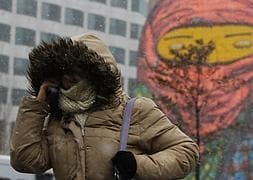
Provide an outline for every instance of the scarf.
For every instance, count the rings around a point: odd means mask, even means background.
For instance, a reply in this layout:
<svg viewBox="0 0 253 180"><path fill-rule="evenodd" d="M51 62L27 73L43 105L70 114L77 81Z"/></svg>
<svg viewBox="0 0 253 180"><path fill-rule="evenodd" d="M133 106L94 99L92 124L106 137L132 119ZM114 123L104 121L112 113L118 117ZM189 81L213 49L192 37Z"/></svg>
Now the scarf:
<svg viewBox="0 0 253 180"><path fill-rule="evenodd" d="M87 114L84 112L89 109L95 101L96 94L95 92L95 88L92 86L90 84L87 80L82 80L69 89L68 90L60 89L59 106L63 112L64 113L73 113L75 118L80 124L80 125L84 126L85 122L87 118Z"/></svg>

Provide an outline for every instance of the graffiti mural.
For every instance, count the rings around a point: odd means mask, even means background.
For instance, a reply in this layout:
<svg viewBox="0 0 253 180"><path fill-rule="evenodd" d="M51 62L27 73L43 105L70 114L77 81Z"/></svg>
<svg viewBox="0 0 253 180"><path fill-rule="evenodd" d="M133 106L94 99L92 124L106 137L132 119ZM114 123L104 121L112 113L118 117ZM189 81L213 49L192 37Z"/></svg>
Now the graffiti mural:
<svg viewBox="0 0 253 180"><path fill-rule="evenodd" d="M182 130L196 139L200 146L201 155L200 172L200 179L253 179L253 54L253 0L160 0L148 16L141 39L138 57L138 85L136 91L136 95L152 97L172 121L178 124Z"/></svg>

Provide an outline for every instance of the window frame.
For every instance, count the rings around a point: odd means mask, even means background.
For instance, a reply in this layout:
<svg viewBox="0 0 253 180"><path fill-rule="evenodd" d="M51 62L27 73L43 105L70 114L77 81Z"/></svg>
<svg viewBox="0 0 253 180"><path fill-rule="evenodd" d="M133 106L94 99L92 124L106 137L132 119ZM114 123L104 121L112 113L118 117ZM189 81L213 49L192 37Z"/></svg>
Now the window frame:
<svg viewBox="0 0 253 180"><path fill-rule="evenodd" d="M137 65L137 56L138 52L134 50L129 50L129 66L131 66L136 67ZM135 58L134 59L132 58L133 56L134 53L135 55L134 54Z"/></svg>
<svg viewBox="0 0 253 180"><path fill-rule="evenodd" d="M134 78L128 78L128 86L127 87L128 93L130 97L134 97L135 95L135 90L137 86L137 80Z"/></svg>
<svg viewBox="0 0 253 180"><path fill-rule="evenodd" d="M43 2L42 1L41 14L41 19L46 20L48 20L56 22L61 22L62 17L61 16L62 7L60 5L51 3ZM56 12L56 9L60 11L57 12L57 16L52 16L52 14L50 16L49 11L50 13L55 12ZM48 12L46 12L47 10Z"/></svg>
<svg viewBox="0 0 253 180"><path fill-rule="evenodd" d="M127 22L121 19L114 18L110 18L109 31L110 34L117 35L124 37L128 36L127 35ZM120 29L118 28L114 28L117 27L123 27L124 25L124 28Z"/></svg>
<svg viewBox="0 0 253 180"><path fill-rule="evenodd" d="M65 24L69 25L80 26L78 27L83 27L84 23L84 12L78 9L70 8L65 8ZM76 23L76 21L71 21L74 19L76 19L76 17L75 18L74 14L77 15L77 14L74 13L80 13L79 15L81 15L81 24L80 23ZM72 19L70 22L69 19ZM79 16L77 19L79 18L80 18ZM70 12L72 13L67 13ZM72 16L69 15L71 14Z"/></svg>
<svg viewBox="0 0 253 180"><path fill-rule="evenodd" d="M91 13L89 13L88 16L88 26L87 26L89 30L93 30L101 32L105 32L106 30L106 17L102 15ZM104 19L103 20L104 22L102 23L104 23L102 27L103 28L97 28L95 27L100 27L100 26L99 22L95 22L95 26L94 27L96 28L91 27L91 21L92 23L91 19L93 19L90 17L94 17L94 19L98 18L102 18L100 20Z"/></svg>
<svg viewBox="0 0 253 180"><path fill-rule="evenodd" d="M8 94L8 87L1 85L0 86L0 104L7 104L8 98L7 100Z"/></svg>
<svg viewBox="0 0 253 180"><path fill-rule="evenodd" d="M11 12L12 10L12 3L13 5L12 0L0 0L0 10L3 10ZM4 7L5 4L9 4L8 5Z"/></svg>
<svg viewBox="0 0 253 180"><path fill-rule="evenodd" d="M20 105L22 97L26 95L27 93L28 92L24 89L17 88L13 88L11 91L11 104L15 106L16 106ZM14 100L14 95L18 95L18 99L15 98Z"/></svg>
<svg viewBox="0 0 253 180"><path fill-rule="evenodd" d="M32 29L21 27L17 26L16 28L15 35L15 44L18 45L22 45L27 46L34 47L36 43L36 31ZM25 35L27 36L23 35L21 35L19 38L18 35L19 31L17 30L22 30L19 32L23 32L21 33L23 34L24 32L29 33ZM31 35L33 36L32 41L28 41L24 38L27 38L31 37ZM30 42L31 43L26 43L26 42ZM30 33L32 34L29 34Z"/></svg>
<svg viewBox="0 0 253 180"><path fill-rule="evenodd" d="M103 0L101 1L101 0L89 0L90 2L96 2L96 3L107 4L107 0ZM104 1L102 2L102 1Z"/></svg>
<svg viewBox="0 0 253 180"><path fill-rule="evenodd" d="M117 63L125 65L123 64L125 64L126 54L126 50L124 48L120 47L113 46L109 46L109 48L111 52ZM119 52L116 52L117 51ZM120 57L121 56L123 57Z"/></svg>
<svg viewBox="0 0 253 180"><path fill-rule="evenodd" d="M128 1L126 0L110 0L110 4L112 7L116 7L124 9L128 9Z"/></svg>
<svg viewBox="0 0 253 180"><path fill-rule="evenodd" d="M16 75L21 76L25 76L26 74L27 69L28 65L28 59L16 57L14 57L13 70L13 74ZM21 70L20 66L21 68L21 63L22 65L22 70ZM17 64L18 61L20 64ZM22 63L19 62L23 61L22 62Z"/></svg>
<svg viewBox="0 0 253 180"><path fill-rule="evenodd" d="M44 32L40 32L40 42L43 42L41 41L46 42L51 42L58 39L58 38L61 36L53 33ZM43 37L47 37L47 38L45 38ZM48 37L52 37L50 38L48 38Z"/></svg>
<svg viewBox="0 0 253 180"><path fill-rule="evenodd" d="M11 25L5 23L1 23L0 21L0 29L1 31L0 34L0 41L6 42L10 42L11 36ZM5 33L1 33L2 31L3 32Z"/></svg>
<svg viewBox="0 0 253 180"><path fill-rule="evenodd" d="M142 27L140 24L135 23L131 23L130 26L130 39L134 39L138 40L139 39L141 35Z"/></svg>
<svg viewBox="0 0 253 180"><path fill-rule="evenodd" d="M37 0L17 0L17 4L16 11L17 14L25 15L33 17L37 17ZM23 4L24 9L19 9L22 7L19 5ZM29 10L33 10L36 12L29 13ZM32 5L33 7L27 5L30 5L32 3L36 3ZM22 3L20 2L23 1ZM28 2L29 1L31 2Z"/></svg>
<svg viewBox="0 0 253 180"><path fill-rule="evenodd" d="M4 73L8 74L9 70L9 66L10 58L8 55L0 54L0 73ZM6 63L6 66L2 65ZM6 62L2 62L5 61L6 60ZM6 67L8 68L3 68Z"/></svg>

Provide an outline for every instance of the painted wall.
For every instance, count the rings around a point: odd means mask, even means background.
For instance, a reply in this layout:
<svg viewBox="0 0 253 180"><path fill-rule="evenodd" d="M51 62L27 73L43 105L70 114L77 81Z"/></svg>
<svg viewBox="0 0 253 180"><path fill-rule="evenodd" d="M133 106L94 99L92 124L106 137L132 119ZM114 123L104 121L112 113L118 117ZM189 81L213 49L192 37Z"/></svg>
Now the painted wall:
<svg viewBox="0 0 253 180"><path fill-rule="evenodd" d="M182 130L195 139L200 144L201 156L201 164L200 175L201 179L253 179L253 72L253 0L162 0L157 3L148 16L141 39L138 57L138 83L136 91L136 95L152 97L161 108L173 122L179 125ZM187 178L193 179L193 175Z"/></svg>

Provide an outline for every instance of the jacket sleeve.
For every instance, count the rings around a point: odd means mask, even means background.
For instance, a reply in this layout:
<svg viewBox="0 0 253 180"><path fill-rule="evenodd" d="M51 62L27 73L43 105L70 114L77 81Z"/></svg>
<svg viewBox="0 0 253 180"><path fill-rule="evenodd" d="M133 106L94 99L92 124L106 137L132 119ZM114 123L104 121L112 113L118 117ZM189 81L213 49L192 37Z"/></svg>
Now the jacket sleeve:
<svg viewBox="0 0 253 180"><path fill-rule="evenodd" d="M147 98L143 98L138 106L139 108L139 120L141 128L140 141L140 145L148 151L144 154L136 155L135 156L137 163L137 179L142 179L163 180L183 178L188 174L194 169L199 158L199 154L198 147L194 142L194 141L181 131L178 127L171 123L164 113L159 110L153 101Z"/></svg>
<svg viewBox="0 0 253 180"><path fill-rule="evenodd" d="M46 103L42 103L31 97L24 97L19 108L18 114L17 116L16 123L11 140L10 151L11 164L14 169L20 172L33 173L42 173L50 168L50 164L48 154L48 147L46 138L42 131L45 118L47 116L49 108Z"/></svg>

